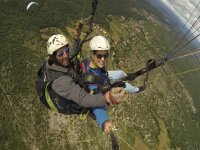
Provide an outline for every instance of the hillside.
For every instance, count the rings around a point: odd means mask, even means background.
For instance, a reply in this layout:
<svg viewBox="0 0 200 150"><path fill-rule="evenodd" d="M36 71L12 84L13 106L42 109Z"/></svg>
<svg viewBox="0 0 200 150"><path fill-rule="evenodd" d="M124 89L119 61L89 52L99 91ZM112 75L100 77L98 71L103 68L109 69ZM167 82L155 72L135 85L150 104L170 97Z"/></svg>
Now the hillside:
<svg viewBox="0 0 200 150"><path fill-rule="evenodd" d="M70 39L76 21L87 16L90 11L90 1L70 0L46 0L40 1L38 7L34 7L28 11L25 10L28 1L14 0L2 0L0 3L0 23L1 27L0 32L1 42L0 46L1 50L0 60L1 64L1 78L0 82L1 86L0 125L0 149L18 150L27 149L31 149L35 150L40 149L48 150L63 149L111 149L111 144L108 136L104 135L100 129L98 129L96 122L89 117L85 118L76 115L68 116L58 114L46 109L40 102L36 93L35 86L36 72L46 56L46 39L50 34L64 32ZM149 76L148 88L142 93L131 95L128 101L124 103L109 109L109 114L119 129L116 134L121 149L136 149L140 150L149 149L200 149L198 139L200 139L200 133L198 121L199 116L198 99L198 90L192 90L198 88L198 84L196 76L200 76L198 72L177 76L174 74L198 66L198 61L194 60L192 62L188 59L170 63L151 72ZM121 0L102 0L98 6L95 20L96 24L95 33L106 34L102 31L108 33L104 36L109 36L112 46L111 53L114 59L110 62L109 69L122 69L127 72L131 72L144 67L146 61L151 58L159 58L169 50L176 40L173 30L160 21L161 16L155 17L156 11L145 1ZM144 77L141 77L131 83L137 86L142 84ZM43 33L39 30L47 27L57 27ZM112 3L112 9L110 9L110 3ZM191 86L184 86L188 84L189 82ZM87 46L82 50L86 51Z"/></svg>

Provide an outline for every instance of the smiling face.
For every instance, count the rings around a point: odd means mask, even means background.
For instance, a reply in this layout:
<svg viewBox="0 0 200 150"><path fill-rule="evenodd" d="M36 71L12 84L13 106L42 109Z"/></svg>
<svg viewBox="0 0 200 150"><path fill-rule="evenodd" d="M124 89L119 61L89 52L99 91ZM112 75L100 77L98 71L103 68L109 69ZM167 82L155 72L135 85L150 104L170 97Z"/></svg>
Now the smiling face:
<svg viewBox="0 0 200 150"><path fill-rule="evenodd" d="M108 60L109 55L108 50L101 50L97 51L93 51L92 57L92 61L95 66L99 68L101 68L105 67L106 64Z"/></svg>
<svg viewBox="0 0 200 150"><path fill-rule="evenodd" d="M69 65L69 50L68 46L65 46L59 49L55 52L55 56L59 64L65 67Z"/></svg>

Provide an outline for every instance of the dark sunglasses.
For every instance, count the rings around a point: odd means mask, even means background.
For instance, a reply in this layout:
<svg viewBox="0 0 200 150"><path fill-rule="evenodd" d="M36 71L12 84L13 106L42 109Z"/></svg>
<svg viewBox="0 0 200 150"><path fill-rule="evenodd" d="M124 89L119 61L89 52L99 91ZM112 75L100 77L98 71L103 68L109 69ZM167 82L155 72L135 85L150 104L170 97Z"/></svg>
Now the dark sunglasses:
<svg viewBox="0 0 200 150"><path fill-rule="evenodd" d="M64 47L62 50L57 52L56 55L56 56L61 57L63 56L65 52L68 53L69 51L69 47Z"/></svg>
<svg viewBox="0 0 200 150"><path fill-rule="evenodd" d="M104 54L95 54L97 58L98 59L102 59L104 56L104 59L106 59L110 56L109 55L108 53Z"/></svg>

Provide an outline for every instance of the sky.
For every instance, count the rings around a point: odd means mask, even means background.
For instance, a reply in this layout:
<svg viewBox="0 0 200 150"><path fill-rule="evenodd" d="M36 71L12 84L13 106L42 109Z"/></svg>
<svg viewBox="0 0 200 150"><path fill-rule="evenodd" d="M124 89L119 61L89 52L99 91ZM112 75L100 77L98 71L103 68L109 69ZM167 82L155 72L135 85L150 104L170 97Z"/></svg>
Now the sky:
<svg viewBox="0 0 200 150"><path fill-rule="evenodd" d="M191 28L192 24L194 24L196 20L197 21L193 29L192 27L192 32L196 35L200 34L200 4L200 0L159 0L168 6L180 19L184 24L186 23L188 24L186 24L188 28ZM198 37L199 42L200 41L200 37Z"/></svg>
<svg viewBox="0 0 200 150"><path fill-rule="evenodd" d="M189 19L190 24L194 23L200 15L200 0L159 0L161 1L167 5L183 22L184 23L185 23L192 13L193 13L193 14L190 19L190 21ZM197 6L198 6L197 9L196 6ZM195 7L196 9L195 11ZM194 14L193 12L194 10Z"/></svg>

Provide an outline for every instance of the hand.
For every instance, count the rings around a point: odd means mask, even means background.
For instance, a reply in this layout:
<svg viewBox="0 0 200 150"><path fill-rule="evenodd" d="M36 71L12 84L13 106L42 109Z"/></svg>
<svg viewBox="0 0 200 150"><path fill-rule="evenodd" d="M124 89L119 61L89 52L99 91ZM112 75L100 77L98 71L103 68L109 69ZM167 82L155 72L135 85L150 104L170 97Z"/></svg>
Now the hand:
<svg viewBox="0 0 200 150"><path fill-rule="evenodd" d="M107 120L103 123L103 130L106 134L110 133L110 132L114 127L115 129L115 127L111 121Z"/></svg>
<svg viewBox="0 0 200 150"><path fill-rule="evenodd" d="M82 21L78 21L76 25L76 35L80 36L82 31L83 26L83 22Z"/></svg>
<svg viewBox="0 0 200 150"><path fill-rule="evenodd" d="M118 104L124 101L128 98L128 93L125 92L124 88L120 87L117 87L113 88L108 92L105 94L105 96L107 103L111 104L110 105L114 104Z"/></svg>

